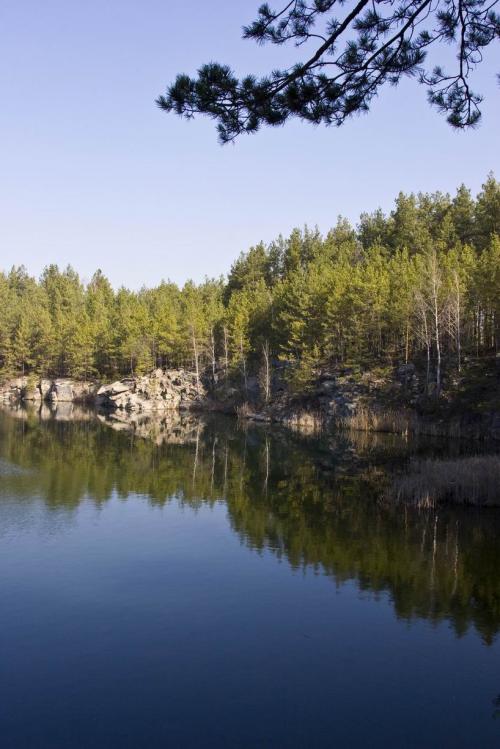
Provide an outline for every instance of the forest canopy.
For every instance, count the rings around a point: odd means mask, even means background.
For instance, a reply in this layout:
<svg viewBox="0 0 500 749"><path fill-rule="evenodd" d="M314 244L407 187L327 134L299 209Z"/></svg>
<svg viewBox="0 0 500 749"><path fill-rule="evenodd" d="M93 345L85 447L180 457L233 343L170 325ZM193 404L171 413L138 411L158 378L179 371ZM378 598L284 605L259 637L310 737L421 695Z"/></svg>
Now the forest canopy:
<svg viewBox="0 0 500 749"><path fill-rule="evenodd" d="M48 265L37 281L21 266L0 274L0 371L4 377L19 374L84 378L107 378L144 372L156 367L189 367L244 383L248 373L258 371L263 359L286 363L296 387L305 389L317 369L354 362L367 367L419 359L427 366L427 376L444 362L460 371L464 355L488 355L500 350L500 185L491 174L476 199L463 184L453 197L446 194L399 194L388 216L380 210L362 214L356 227L341 217L324 237L317 229L294 229L289 236L252 247L236 259L226 279L207 279L199 285L189 281L181 288L167 280L152 288L115 290L100 270L85 284L74 269Z"/></svg>
<svg viewBox="0 0 500 749"><path fill-rule="evenodd" d="M415 78L426 90L429 103L446 116L449 124L456 128L473 127L481 117L480 105L483 97L471 88L471 74L483 60L484 49L500 37L500 17L494 10L498 0L384 0L347 3L337 0L293 0L274 10L266 2L260 6L256 20L243 28L243 37L264 44L281 46L292 45L302 50L304 60L261 77L251 74L239 80L229 66L213 62L201 66L196 78L181 73L157 100L159 107L189 119L198 114L208 115L216 121L221 142L233 141L239 134L255 132L263 125L278 126L293 116L314 124L341 125L354 114L368 111L373 100L382 88L397 85L404 76Z"/></svg>

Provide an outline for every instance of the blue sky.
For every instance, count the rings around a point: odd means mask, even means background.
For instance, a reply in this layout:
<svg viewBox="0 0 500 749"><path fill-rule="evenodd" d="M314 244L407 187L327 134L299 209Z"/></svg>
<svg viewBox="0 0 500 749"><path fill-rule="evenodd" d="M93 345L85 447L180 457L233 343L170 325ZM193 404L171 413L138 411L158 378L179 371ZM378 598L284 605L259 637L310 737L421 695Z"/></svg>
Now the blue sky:
<svg viewBox="0 0 500 749"><path fill-rule="evenodd" d="M188 3L154 0L3 0L0 9L0 268L23 263L37 275L48 262L72 263L86 280L99 266L115 286L122 284L135 288L169 278L177 282L225 273L239 252L261 240L268 241L306 223L326 231L341 213L355 222L361 210L390 209L397 191L452 191L463 181L476 192L490 169L500 175L500 92L495 78L499 47L488 49L484 65L475 74L473 86L485 95L482 124L475 132L453 132L442 117L428 107L424 89L412 81L382 93L367 116L356 118L339 129L316 128L297 122L240 139L235 145L219 146L213 123L203 117L189 123L158 111L153 100L180 71L194 73L199 64L212 60L230 63L238 73L265 71L294 59L286 50L261 48L240 38L241 25L255 18L258 0L193 0Z"/></svg>

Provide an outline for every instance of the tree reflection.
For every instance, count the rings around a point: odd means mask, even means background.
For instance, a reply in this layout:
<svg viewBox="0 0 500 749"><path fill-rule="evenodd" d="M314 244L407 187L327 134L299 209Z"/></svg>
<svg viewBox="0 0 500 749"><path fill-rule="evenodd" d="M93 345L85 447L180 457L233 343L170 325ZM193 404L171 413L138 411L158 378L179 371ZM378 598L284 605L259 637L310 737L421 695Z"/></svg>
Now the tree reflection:
<svg viewBox="0 0 500 749"><path fill-rule="evenodd" d="M295 568L331 576L338 584L353 579L362 591L389 595L398 617L409 620L420 616L436 623L447 619L461 636L472 624L487 643L491 643L500 626L500 513L494 510L450 509L435 511L382 507L375 501L378 483L388 460L394 460L401 448L393 439L388 443L354 444L345 436L323 442L265 428L240 430L231 419L201 420L193 415L170 415L156 421L123 422L82 414L61 420L34 412L17 412L18 419L0 412L0 451L1 495L28 501L40 496L48 508L73 510L83 500L103 504L114 494L126 499L131 493L145 496L152 504L163 505L173 501L194 508L224 500L232 529L252 550L270 550Z"/></svg>

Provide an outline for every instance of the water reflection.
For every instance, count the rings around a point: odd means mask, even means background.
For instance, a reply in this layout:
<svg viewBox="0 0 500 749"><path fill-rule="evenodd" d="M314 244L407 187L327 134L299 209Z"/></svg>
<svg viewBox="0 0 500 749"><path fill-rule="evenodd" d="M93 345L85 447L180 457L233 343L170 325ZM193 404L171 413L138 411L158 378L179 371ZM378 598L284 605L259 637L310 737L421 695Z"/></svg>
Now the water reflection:
<svg viewBox="0 0 500 749"><path fill-rule="evenodd" d="M26 502L41 496L48 511L71 512L85 498L99 506L116 493L123 498L139 493L158 506L174 501L192 509L224 500L232 529L246 545L258 551L270 550L293 567L328 575L338 584L353 579L361 591L377 594L389 592L397 617L409 620L419 616L435 623L447 619L459 636L473 625L487 644L492 642L500 627L500 512L446 509L438 513L382 507L376 502L378 484L387 466L412 450L425 449L393 437L360 435L357 442L346 436L304 439L288 432L261 427L241 429L230 419L203 419L191 414L170 414L153 421L100 416L73 408L0 413L0 498Z"/></svg>

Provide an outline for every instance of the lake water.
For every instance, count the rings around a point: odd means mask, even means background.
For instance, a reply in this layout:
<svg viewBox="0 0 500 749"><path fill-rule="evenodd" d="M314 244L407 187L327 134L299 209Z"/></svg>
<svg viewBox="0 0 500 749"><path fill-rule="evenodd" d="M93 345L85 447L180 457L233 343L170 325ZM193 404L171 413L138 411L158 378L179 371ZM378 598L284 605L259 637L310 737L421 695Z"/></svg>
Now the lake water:
<svg viewBox="0 0 500 749"><path fill-rule="evenodd" d="M0 746L4 749L219 747L244 748L287 747L500 747L500 511L442 510L438 513L382 507L375 499L377 476L412 451L426 451L430 445L409 445L395 438L328 436L319 441L268 428L239 428L235 421L176 418L157 424L108 423L90 414L59 414L60 419L19 411L11 415L0 412Z"/></svg>

